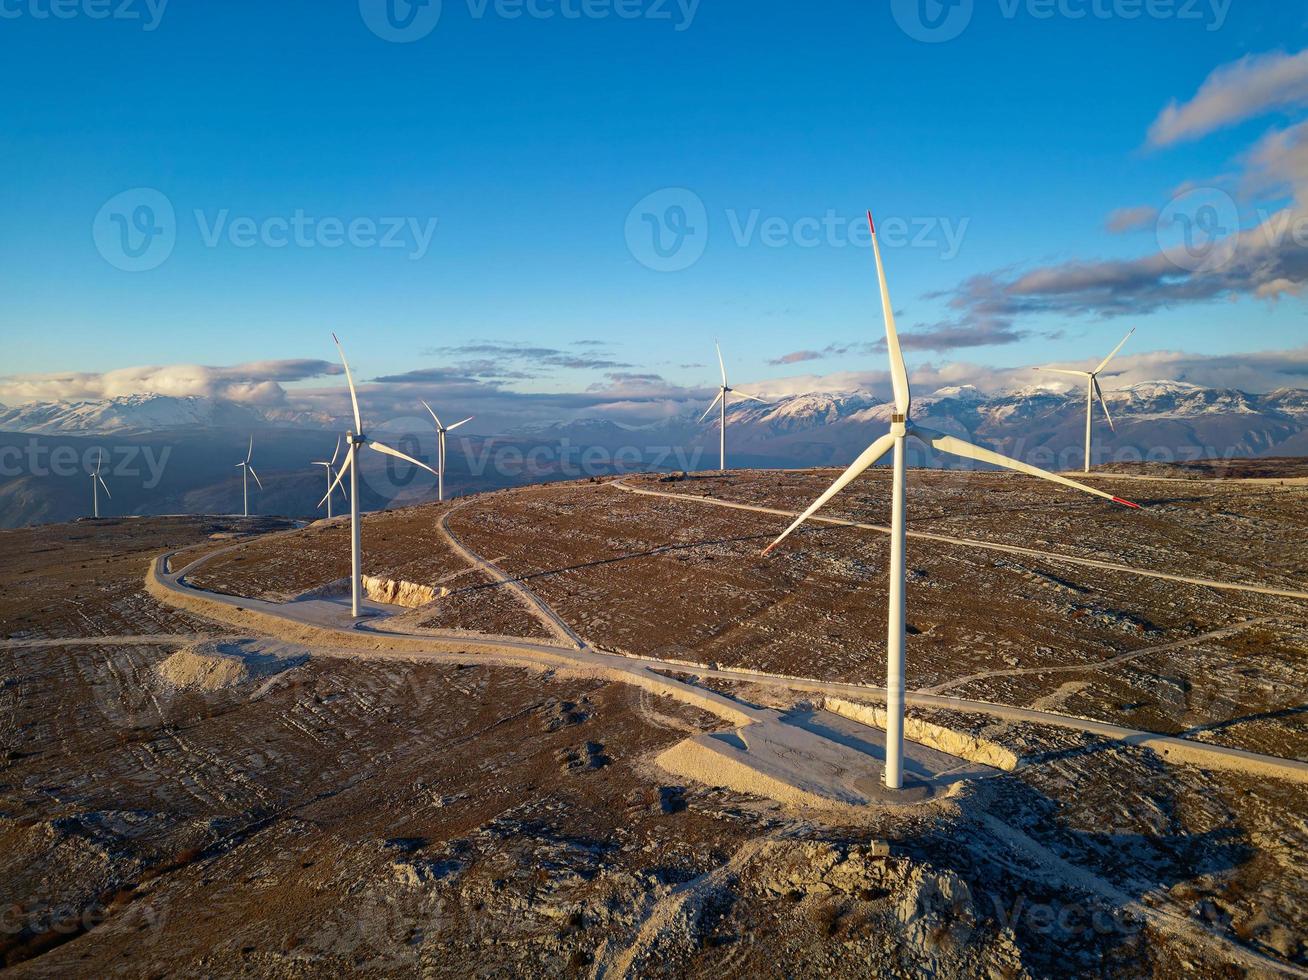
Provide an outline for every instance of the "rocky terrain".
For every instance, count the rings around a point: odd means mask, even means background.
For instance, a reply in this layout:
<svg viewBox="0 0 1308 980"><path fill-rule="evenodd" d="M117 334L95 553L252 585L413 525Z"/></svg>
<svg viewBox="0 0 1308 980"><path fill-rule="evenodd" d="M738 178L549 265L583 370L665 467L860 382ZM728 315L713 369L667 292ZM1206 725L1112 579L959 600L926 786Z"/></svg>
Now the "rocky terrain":
<svg viewBox="0 0 1308 980"><path fill-rule="evenodd" d="M55 525L0 534L0 953L12 976L293 975L859 976L1270 976L1307 971L1308 783L1168 760L1153 749L1079 732L1058 718L1077 716L1300 760L1308 758L1301 676L1306 657L1302 488L1122 480L1118 491L1148 505L1132 513L1009 476L913 472L909 540L909 687L957 699L911 709L918 728L985 746L1002 769L928 806L875 808L855 819L670 776L654 760L686 737L721 730L724 722L687 702L598 676L500 665L473 648L434 661L370 659L236 628L151 598L142 582L151 557L182 549L174 563L207 556L190 583L217 593L283 601L332 585L346 573L346 532L340 521L298 529L270 521L164 518ZM428 588L431 602L398 613L409 627L535 637L548 632L518 589L526 588L594 647L655 657L684 678L748 704L810 712L815 693L686 666L697 662L875 685L884 674L884 474L871 472L831 512L869 528L814 526L766 561L757 553L788 521L722 503L796 510L832 478L830 472L552 484L368 516L364 530L367 571L394 596ZM1048 721L1004 721L985 704L1036 708ZM466 560L465 550L510 574L509 585Z"/></svg>

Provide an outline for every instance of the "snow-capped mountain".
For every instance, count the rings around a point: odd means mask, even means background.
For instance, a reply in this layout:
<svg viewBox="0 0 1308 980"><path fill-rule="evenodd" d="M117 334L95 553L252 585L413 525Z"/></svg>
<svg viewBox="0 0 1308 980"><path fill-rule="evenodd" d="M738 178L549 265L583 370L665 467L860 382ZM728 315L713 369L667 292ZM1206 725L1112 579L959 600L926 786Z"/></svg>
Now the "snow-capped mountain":
<svg viewBox="0 0 1308 980"><path fill-rule="evenodd" d="M283 408L263 409L224 399L194 396L179 397L153 394L136 394L112 399L32 403L10 408L0 407L0 431L48 434L74 434L91 435L157 432L190 429L254 428L277 425L293 428L326 428L332 421L328 416Z"/></svg>
<svg viewBox="0 0 1308 980"><path fill-rule="evenodd" d="M0 448L12 465L0 478L0 527L75 517L86 512L86 474L103 449L112 468L113 513L162 513L235 506L239 489L232 466L245 452L250 431L257 431L256 460L269 491L259 505L295 517L312 517L321 492L321 475L310 462L330 455L343 422L288 405L262 409L221 399L142 395L99 401L35 404L0 410ZM1287 388L1261 394L1157 380L1105 392L1116 428L1111 430L1096 407L1095 462L1308 455L1308 390ZM543 480L612 472L617 460L626 468L688 469L717 467L717 412L700 421L705 403L641 424L598 417L549 422L493 435L485 433L457 439L446 484L464 492ZM893 406L872 391L798 393L763 404L741 400L730 405L728 447L731 465L757 467L845 466L888 426ZM1081 467L1086 395L1080 386L1037 385L990 395L966 385L916 395L911 416L917 423L958 434L1048 468ZM913 465L957 465L925 450L912 457ZM432 434L424 419L416 419L410 437L430 442ZM514 456L537 461L527 468L507 461ZM377 495L368 506L385 506L389 499ZM56 448L65 462L55 467Z"/></svg>

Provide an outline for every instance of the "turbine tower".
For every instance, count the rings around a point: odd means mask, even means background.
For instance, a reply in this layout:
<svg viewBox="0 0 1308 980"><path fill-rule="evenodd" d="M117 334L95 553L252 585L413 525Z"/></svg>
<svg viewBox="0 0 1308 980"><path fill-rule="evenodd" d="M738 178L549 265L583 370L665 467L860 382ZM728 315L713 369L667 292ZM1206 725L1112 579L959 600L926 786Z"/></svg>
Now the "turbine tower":
<svg viewBox="0 0 1308 980"><path fill-rule="evenodd" d="M243 516L249 517L248 481L249 476L253 476L259 489L263 489L259 479L251 464L252 450L252 436L251 436L246 458L235 466L242 469L243 487Z"/></svg>
<svg viewBox="0 0 1308 980"><path fill-rule="evenodd" d="M333 483L333 475L334 469L341 447L341 440L339 436L336 447L330 461L315 461L312 465L321 465L325 467L326 476L329 493L325 499L327 510L327 518L330 519L333 517L332 507L331 490ZM342 487L342 492L344 495L344 490Z"/></svg>
<svg viewBox="0 0 1308 980"><path fill-rule="evenodd" d="M332 336L340 354L350 394L353 413L354 429L346 432L346 441L349 447L345 458L320 506L328 499L348 471L350 478L349 498L351 515L351 611L354 618L359 618L362 600L361 560L361 526L359 504L358 471L359 450L365 445L375 451L403 460L437 475L431 468L401 452L371 438L364 433L357 396L351 373L339 340L333 332Z"/></svg>
<svg viewBox="0 0 1308 980"><path fill-rule="evenodd" d="M725 442L726 416L729 396L733 393L744 398L767 404L765 400L737 389L730 388L728 382L720 346L715 340L715 346L720 367L722 382L716 397L698 421L703 422L715 407L720 406L720 470L726 472Z"/></svg>
<svg viewBox="0 0 1308 980"><path fill-rule="evenodd" d="M886 699L887 707L885 785L897 791L903 786L904 660L906 643L905 562L906 526L905 501L906 476L905 445L908 436L943 452L1032 475L1132 507L1139 505L944 434L914 425L909 421L910 392L872 216L868 214L881 297L894 395L894 407L890 432L874 442L790 527L762 552L766 555L860 474L893 450L892 515L890 545Z"/></svg>
<svg viewBox="0 0 1308 980"><path fill-rule="evenodd" d="M97 519L100 517L98 497L99 489L103 488L107 496L112 499L111 495L106 484L101 475L103 459L103 450L101 449L98 456L97 465L91 476L91 480L93 491L93 517Z"/></svg>
<svg viewBox="0 0 1308 980"><path fill-rule="evenodd" d="M436 425L438 436L438 501L444 501L443 485L446 462L446 434L471 421L475 417L469 417L448 427L443 426L439 418L429 404L424 401L422 403L431 415Z"/></svg>
<svg viewBox="0 0 1308 980"><path fill-rule="evenodd" d="M1123 347L1135 331L1133 327L1113 351L1091 372L1071 369L1043 368L1034 369L1087 378L1087 397L1085 435L1085 449L1084 472L1088 474L1091 470L1092 452L1092 422L1094 401L1097 397L1111 430L1115 433L1115 426L1098 381L1098 376Z"/></svg>

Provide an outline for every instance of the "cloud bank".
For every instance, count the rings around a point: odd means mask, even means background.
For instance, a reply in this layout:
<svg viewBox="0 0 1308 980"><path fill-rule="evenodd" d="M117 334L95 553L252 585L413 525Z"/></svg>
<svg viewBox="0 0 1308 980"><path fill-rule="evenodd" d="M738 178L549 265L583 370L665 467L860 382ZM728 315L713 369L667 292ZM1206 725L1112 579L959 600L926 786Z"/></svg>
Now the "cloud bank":
<svg viewBox="0 0 1308 980"><path fill-rule="evenodd" d="M82 372L35 374L0 377L0 404L15 405L40 401L98 400L137 394L155 394L179 397L193 396L218 398L258 406L274 406L286 403L287 395L283 383L341 374L341 367L331 362L313 359L294 359L251 362L232 366L177 365L132 367L100 373Z"/></svg>

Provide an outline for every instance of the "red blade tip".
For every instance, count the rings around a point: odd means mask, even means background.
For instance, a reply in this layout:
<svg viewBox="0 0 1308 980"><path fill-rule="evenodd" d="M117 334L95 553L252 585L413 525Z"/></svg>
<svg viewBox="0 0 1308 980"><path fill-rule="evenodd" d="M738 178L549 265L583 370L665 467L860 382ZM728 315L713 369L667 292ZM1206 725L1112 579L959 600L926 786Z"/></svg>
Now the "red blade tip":
<svg viewBox="0 0 1308 980"><path fill-rule="evenodd" d="M1135 509L1142 509L1140 505L1125 499L1113 496L1112 500L1116 503Z"/></svg>
<svg viewBox="0 0 1308 980"><path fill-rule="evenodd" d="M867 213L869 225L872 234L875 236L876 232L872 213L869 209Z"/></svg>

